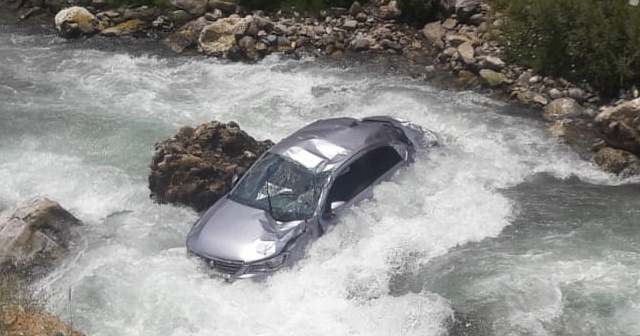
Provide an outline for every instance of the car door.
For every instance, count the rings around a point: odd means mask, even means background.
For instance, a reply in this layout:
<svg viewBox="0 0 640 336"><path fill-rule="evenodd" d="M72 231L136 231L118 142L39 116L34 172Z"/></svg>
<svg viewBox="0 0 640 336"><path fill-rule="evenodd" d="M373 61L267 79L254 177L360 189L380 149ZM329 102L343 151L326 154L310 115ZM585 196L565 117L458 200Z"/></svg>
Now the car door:
<svg viewBox="0 0 640 336"><path fill-rule="evenodd" d="M359 203L373 196L373 187L381 181L389 177L400 166L406 162L404 153L400 153L392 146L386 145L370 149L358 155L353 159L338 169L331 181L321 202L321 210L320 223L324 232L338 221L342 212L351 206Z"/></svg>

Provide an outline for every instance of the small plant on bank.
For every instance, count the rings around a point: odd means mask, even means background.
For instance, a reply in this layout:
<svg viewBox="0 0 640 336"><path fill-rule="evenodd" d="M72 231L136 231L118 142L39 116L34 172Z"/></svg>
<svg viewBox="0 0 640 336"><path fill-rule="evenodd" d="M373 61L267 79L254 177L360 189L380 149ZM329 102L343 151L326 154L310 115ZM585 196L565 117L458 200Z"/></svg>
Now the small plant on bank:
<svg viewBox="0 0 640 336"><path fill-rule="evenodd" d="M505 56L511 61L528 66L540 72L577 81L585 80L597 90L606 96L614 95L640 80L640 30L640 7L632 6L625 0L494 0L492 5L505 14L504 36Z"/></svg>
<svg viewBox="0 0 640 336"><path fill-rule="evenodd" d="M251 10L254 9L260 9L269 12L275 12L279 10L284 10L286 11L292 9L301 13L317 14L322 10L334 7L340 7L349 8L354 1L355 0L275 0L241 0L239 4Z"/></svg>

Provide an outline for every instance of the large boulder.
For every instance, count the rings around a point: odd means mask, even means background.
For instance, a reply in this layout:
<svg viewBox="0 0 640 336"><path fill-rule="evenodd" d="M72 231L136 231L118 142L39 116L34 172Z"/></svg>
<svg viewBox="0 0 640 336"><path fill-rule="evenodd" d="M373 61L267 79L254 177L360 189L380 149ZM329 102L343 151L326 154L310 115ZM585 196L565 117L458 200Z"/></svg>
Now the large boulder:
<svg viewBox="0 0 640 336"><path fill-rule="evenodd" d="M172 34L169 38L168 44L171 49L176 52L180 53L186 49L197 44L199 36L204 28L212 23L205 15L195 20L189 22L185 24Z"/></svg>
<svg viewBox="0 0 640 336"><path fill-rule="evenodd" d="M198 47L200 51L206 54L220 57L227 58L230 52L237 46L236 41L236 35L243 35L246 31L250 23L244 20L245 19L229 17L220 19L205 27L200 34L198 42Z"/></svg>
<svg viewBox="0 0 640 336"><path fill-rule="evenodd" d="M77 238L77 234L74 229L82 223L57 203L45 198L34 198L6 209L0 213L0 273L6 271L16 271L20 273L28 273L47 269L51 262L62 257L67 254L69 248Z"/></svg>
<svg viewBox="0 0 640 336"><path fill-rule="evenodd" d="M171 5L177 8L184 10L191 15L196 17L204 15L207 11L208 5L208 0L170 0Z"/></svg>
<svg viewBox="0 0 640 336"><path fill-rule="evenodd" d="M149 184L152 199L160 203L172 203L190 206L199 211L205 210L231 189L234 176L241 176L254 162L261 155L274 144L269 140L257 141L242 130L236 122L223 123L216 121L211 121L200 125L196 128L186 127L181 128L176 136L157 143L155 147L156 151L151 164L151 173L149 177Z"/></svg>
<svg viewBox="0 0 640 336"><path fill-rule="evenodd" d="M583 114L583 109L577 101L572 98L566 97L555 99L550 103L544 107L542 115L545 120L552 121L570 117L575 117Z"/></svg>
<svg viewBox="0 0 640 336"><path fill-rule="evenodd" d="M67 38L74 38L82 36L95 34L98 30L98 21L96 17L84 7L76 6L66 8L59 11L54 18L54 22L60 36Z"/></svg>
<svg viewBox="0 0 640 336"><path fill-rule="evenodd" d="M604 109L595 119L595 120L604 136L607 143L614 148L623 149L640 156L640 98L636 99L623 103L617 106Z"/></svg>
<svg viewBox="0 0 640 336"><path fill-rule="evenodd" d="M636 175L640 173L640 159L633 154L627 151L608 147L604 147L597 152L594 156L594 161L605 171L625 177Z"/></svg>

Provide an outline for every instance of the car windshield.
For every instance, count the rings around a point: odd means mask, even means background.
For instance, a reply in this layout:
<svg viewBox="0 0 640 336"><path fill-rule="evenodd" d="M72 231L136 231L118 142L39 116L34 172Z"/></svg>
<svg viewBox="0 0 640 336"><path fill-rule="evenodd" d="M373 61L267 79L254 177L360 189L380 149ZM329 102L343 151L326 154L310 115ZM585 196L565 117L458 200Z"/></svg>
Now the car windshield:
<svg viewBox="0 0 640 336"><path fill-rule="evenodd" d="M273 218L279 221L287 221L307 219L313 216L322 187L328 174L327 172L316 173L300 164L287 159L279 155L269 154L254 164L228 196L233 200L243 204L262 209L269 212Z"/></svg>

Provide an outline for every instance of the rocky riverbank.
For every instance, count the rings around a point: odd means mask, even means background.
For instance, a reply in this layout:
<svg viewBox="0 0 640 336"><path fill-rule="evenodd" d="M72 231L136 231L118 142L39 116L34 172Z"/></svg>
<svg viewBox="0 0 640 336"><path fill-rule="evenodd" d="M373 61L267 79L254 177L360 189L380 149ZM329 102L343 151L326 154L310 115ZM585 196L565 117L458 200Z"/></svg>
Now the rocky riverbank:
<svg viewBox="0 0 640 336"><path fill-rule="evenodd" d="M640 141L637 103L630 102L639 95L635 88L623 93L614 101L604 101L587 85L577 85L564 79L542 76L515 64L508 64L501 58L502 50L499 40L504 19L500 13L495 12L487 2L479 0L439 1L440 19L417 29L401 22L401 12L396 1L380 0L361 4L356 1L348 8L333 8L322 11L318 17L302 17L297 14L268 16L261 11L248 12L233 2L213 0L173 0L171 8L161 9L148 6L108 8L99 0L93 0L86 8L74 6L58 11L53 21L60 35L70 38L96 34L124 38L148 37L159 41L178 54L192 49L204 54L237 61L256 62L270 53L279 53L292 56L313 55L319 58L340 59L354 55L393 66L417 78L431 79L435 74L448 73L454 87L485 92L533 107L548 122L550 131L564 139L586 158L591 159L607 171L625 176L635 175L640 172ZM65 0L26 4L20 15L22 19L65 7Z"/></svg>

